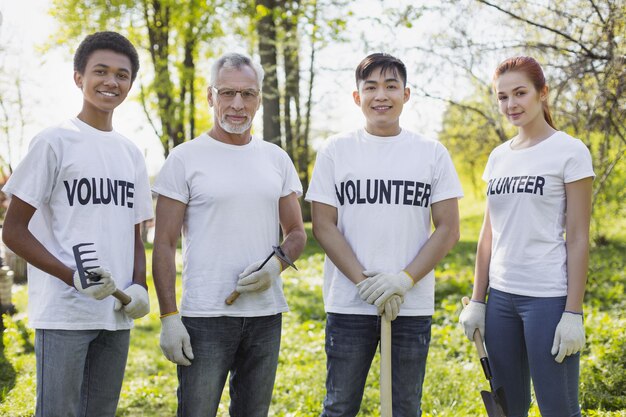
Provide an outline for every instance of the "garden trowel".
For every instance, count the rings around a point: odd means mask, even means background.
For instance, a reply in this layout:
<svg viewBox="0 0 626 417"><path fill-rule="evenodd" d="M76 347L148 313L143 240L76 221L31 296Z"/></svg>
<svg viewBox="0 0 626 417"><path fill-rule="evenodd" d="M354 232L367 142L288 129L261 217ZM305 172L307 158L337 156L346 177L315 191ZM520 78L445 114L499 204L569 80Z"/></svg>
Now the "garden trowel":
<svg viewBox="0 0 626 417"><path fill-rule="evenodd" d="M482 338L478 329L476 329L473 336L475 344L484 374L490 385L491 391L481 391L481 395L487 412L488 417L506 417L506 402L503 388L501 387L494 389L493 378L487 354L484 347ZM468 297L463 297L462 302L464 306L468 305L470 301Z"/></svg>

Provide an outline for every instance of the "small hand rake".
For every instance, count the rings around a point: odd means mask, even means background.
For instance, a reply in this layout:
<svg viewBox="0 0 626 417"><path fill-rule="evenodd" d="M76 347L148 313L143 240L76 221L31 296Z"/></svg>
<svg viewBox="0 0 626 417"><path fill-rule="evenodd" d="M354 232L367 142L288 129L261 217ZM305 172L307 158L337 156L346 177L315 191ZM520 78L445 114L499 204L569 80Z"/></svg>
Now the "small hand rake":
<svg viewBox="0 0 626 417"><path fill-rule="evenodd" d="M83 288L86 288L94 285L98 285L97 282L101 279L100 275L91 271L94 269L99 268L99 265L86 264L92 262L97 262L98 258L93 255L93 257L84 257L87 256L91 256L89 254L95 253L95 250L89 250L86 247L94 245L94 243L80 243L73 246L73 251L77 269ZM122 291L117 289L112 295L120 301L124 305L131 303L131 297Z"/></svg>

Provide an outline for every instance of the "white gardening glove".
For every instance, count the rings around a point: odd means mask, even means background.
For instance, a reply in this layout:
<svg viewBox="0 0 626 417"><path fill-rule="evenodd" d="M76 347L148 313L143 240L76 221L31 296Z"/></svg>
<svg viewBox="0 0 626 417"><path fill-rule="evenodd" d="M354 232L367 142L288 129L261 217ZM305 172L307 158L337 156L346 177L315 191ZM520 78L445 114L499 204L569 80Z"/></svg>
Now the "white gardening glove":
<svg viewBox="0 0 626 417"><path fill-rule="evenodd" d="M150 304L148 292L144 287L138 284L132 284L123 291L131 298L130 304L124 305L117 299L115 299L114 310L119 311L121 308L127 315L133 319L138 319L148 314L150 310Z"/></svg>
<svg viewBox="0 0 626 417"><path fill-rule="evenodd" d="M282 271L282 265L280 261L276 256L272 256L270 259L260 270L256 271L263 261L257 261L250 265L239 275L239 279L235 290L240 293L255 292L267 290L278 277Z"/></svg>
<svg viewBox="0 0 626 417"><path fill-rule="evenodd" d="M398 295L394 295L389 298L385 304L378 308L379 314L380 315L384 314L388 321L392 321L396 319L399 313L401 304L403 303L404 299Z"/></svg>
<svg viewBox="0 0 626 417"><path fill-rule="evenodd" d="M160 346L163 353L167 359L179 365L187 366L191 365L191 361L194 357L188 332L181 320L181 314L177 313L161 318L161 325Z"/></svg>
<svg viewBox="0 0 626 417"><path fill-rule="evenodd" d="M486 304L481 302L472 300L469 304L462 309L459 318L459 322L463 329L466 336L472 341L474 340L474 334L476 329L478 329L482 339L484 340L485 332L485 324Z"/></svg>
<svg viewBox="0 0 626 417"><path fill-rule="evenodd" d="M564 312L556 328L551 354L556 356L554 361L561 363L565 357L581 351L585 344L585 332L583 322L583 316L581 315L568 312Z"/></svg>
<svg viewBox="0 0 626 417"><path fill-rule="evenodd" d="M83 286L78 271L75 271L73 275L73 283L75 288L80 292L88 296L97 300L101 300L112 294L116 291L116 287L110 272L103 268L99 267L90 270L90 273L95 276L99 276L99 280L90 279L88 275L87 281L89 285Z"/></svg>
<svg viewBox="0 0 626 417"><path fill-rule="evenodd" d="M404 271L395 274L387 273L379 273L371 271L364 271L363 274L369 278L357 284L361 299L370 304L373 304L379 307L385 304L390 297L395 294L403 297L409 289L413 287L414 283L413 279Z"/></svg>

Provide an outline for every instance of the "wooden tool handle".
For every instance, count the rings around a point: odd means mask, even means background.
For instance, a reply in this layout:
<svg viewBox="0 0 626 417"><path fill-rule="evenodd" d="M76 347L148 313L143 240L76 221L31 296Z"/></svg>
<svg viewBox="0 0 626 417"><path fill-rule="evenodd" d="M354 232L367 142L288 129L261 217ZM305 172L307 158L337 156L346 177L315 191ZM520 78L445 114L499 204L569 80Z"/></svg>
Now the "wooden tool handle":
<svg viewBox="0 0 626 417"><path fill-rule="evenodd" d="M116 290L112 295L119 300L122 304L123 305L127 305L131 302L132 298L122 291L118 289L116 289Z"/></svg>
<svg viewBox="0 0 626 417"><path fill-rule="evenodd" d="M232 305L235 301L240 295L240 293L235 290L226 298L225 303L228 305Z"/></svg>
<svg viewBox="0 0 626 417"><path fill-rule="evenodd" d="M391 323L383 314L381 318L381 347L380 370L380 391L381 413L381 417L392 417L392 390L391 347Z"/></svg>

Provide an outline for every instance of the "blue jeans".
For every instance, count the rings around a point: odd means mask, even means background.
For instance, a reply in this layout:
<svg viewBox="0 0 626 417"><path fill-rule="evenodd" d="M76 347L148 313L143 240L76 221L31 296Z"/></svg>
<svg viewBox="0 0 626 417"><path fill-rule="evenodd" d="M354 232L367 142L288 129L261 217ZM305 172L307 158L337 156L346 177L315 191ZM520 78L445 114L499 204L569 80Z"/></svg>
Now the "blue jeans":
<svg viewBox="0 0 626 417"><path fill-rule="evenodd" d="M353 315L328 313L326 325L326 345L327 363L326 396L321 417L355 417L359 411L367 376L380 339L380 317L372 315ZM392 400L394 417L421 417L421 396L431 332L431 316L413 317L400 316L392 322Z"/></svg>
<svg viewBox="0 0 626 417"><path fill-rule="evenodd" d="M494 377L495 387L503 387L508 407L508 417L523 417L527 416L531 400L530 382L532 381L542 417L577 417L581 415L578 399L579 365L580 354L567 356L561 364L557 363L551 353L551 349L556 327L565 308L566 297L532 297L515 295L491 289L487 304L486 316L485 341Z"/></svg>
<svg viewBox="0 0 626 417"><path fill-rule="evenodd" d="M111 417L115 416L124 374L128 352L130 336L130 330L109 331L103 330L62 330L36 329L35 340L37 386L36 417Z"/></svg>
<svg viewBox="0 0 626 417"><path fill-rule="evenodd" d="M229 411L231 417L264 417L268 415L278 362L281 334L282 314L270 316L254 317L183 317L182 320L190 336L194 357L190 366L178 366L178 417L200 417L215 416L228 373L230 372L229 389L231 401Z"/></svg>

